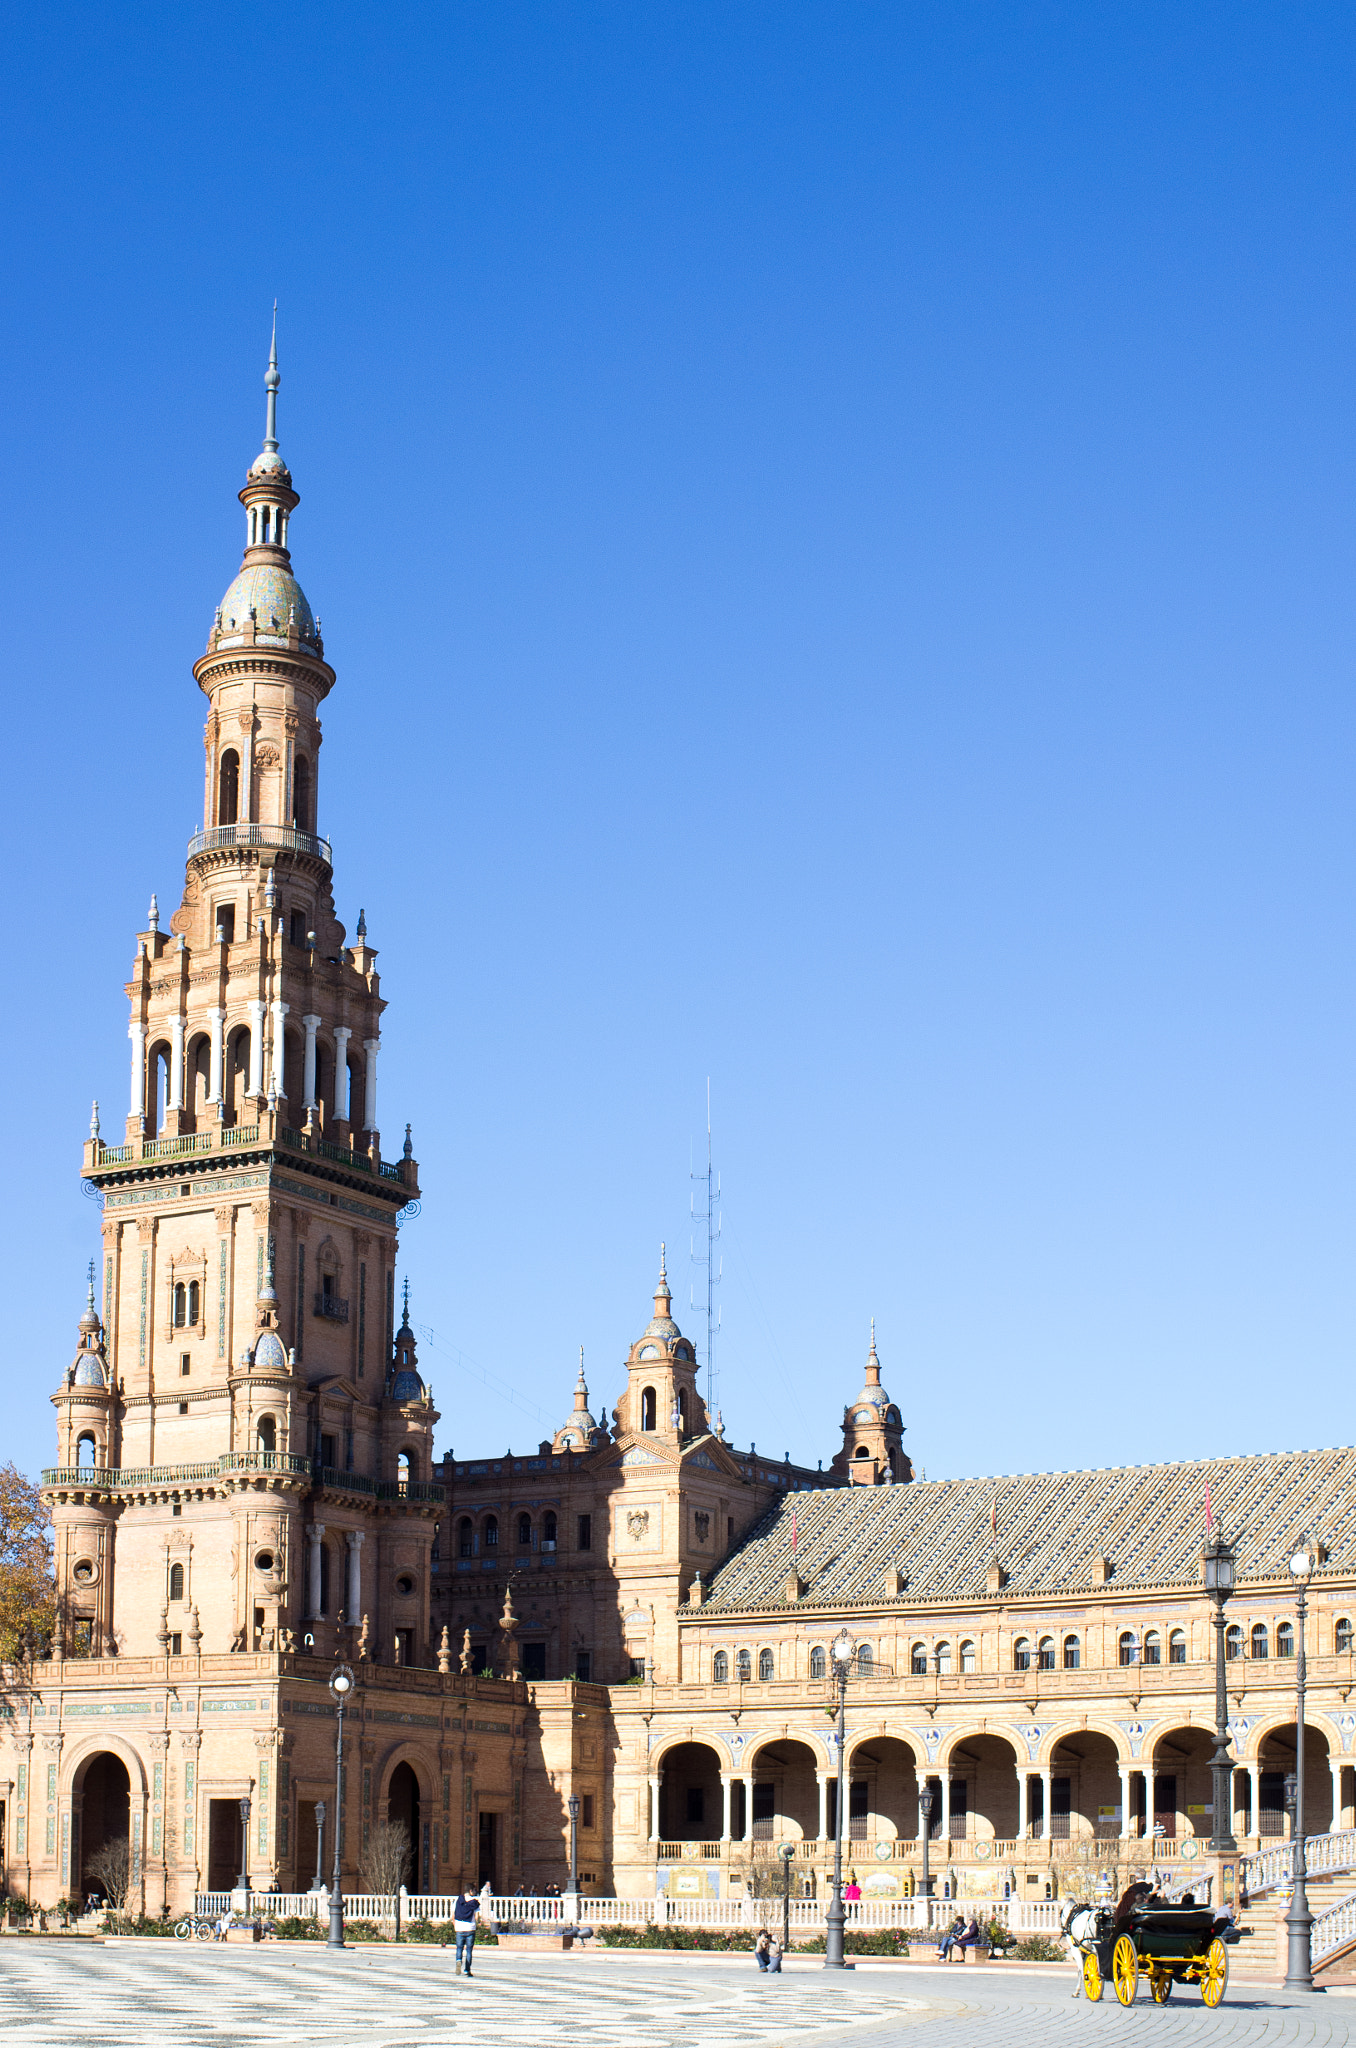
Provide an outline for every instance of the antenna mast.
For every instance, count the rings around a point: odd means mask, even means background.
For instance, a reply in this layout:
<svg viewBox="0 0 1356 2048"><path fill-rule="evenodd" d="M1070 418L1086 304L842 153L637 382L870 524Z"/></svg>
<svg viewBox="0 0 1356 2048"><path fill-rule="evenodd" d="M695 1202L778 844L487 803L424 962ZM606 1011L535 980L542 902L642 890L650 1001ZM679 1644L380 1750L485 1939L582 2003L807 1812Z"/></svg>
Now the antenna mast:
<svg viewBox="0 0 1356 2048"><path fill-rule="evenodd" d="M720 1181L713 1169L710 1078L707 1082L707 1161L704 1173L690 1172L690 1179L705 1186L705 1210L699 1213L695 1207L695 1191L690 1198L692 1228L690 1243L691 1263L705 1272L705 1305L698 1302L694 1285L690 1290L692 1307L705 1315L705 1356L706 1382L705 1403L709 1419L714 1427L716 1375L715 1355L720 1326L720 1312L716 1298L722 1274L723 1258L716 1251L721 1234ZM705 1242L703 1255L696 1252L696 1225L705 1224Z"/></svg>

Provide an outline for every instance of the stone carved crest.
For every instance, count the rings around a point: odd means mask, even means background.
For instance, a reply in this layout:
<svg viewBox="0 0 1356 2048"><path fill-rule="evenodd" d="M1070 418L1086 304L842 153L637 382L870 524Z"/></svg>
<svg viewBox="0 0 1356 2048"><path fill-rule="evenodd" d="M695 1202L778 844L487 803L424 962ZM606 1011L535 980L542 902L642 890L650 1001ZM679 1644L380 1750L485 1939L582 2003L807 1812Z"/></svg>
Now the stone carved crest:
<svg viewBox="0 0 1356 2048"><path fill-rule="evenodd" d="M644 1509L637 1509L629 1512L627 1516L627 1530L632 1539L638 1542L648 1533L649 1523L649 1511Z"/></svg>
<svg viewBox="0 0 1356 2048"><path fill-rule="evenodd" d="M694 1516L695 1531L698 1542L704 1544L709 1540L711 1518L709 1512L703 1511L695 1511Z"/></svg>
<svg viewBox="0 0 1356 2048"><path fill-rule="evenodd" d="M255 748L255 761L258 766L265 769L276 767L281 759L278 749L267 742L263 742Z"/></svg>

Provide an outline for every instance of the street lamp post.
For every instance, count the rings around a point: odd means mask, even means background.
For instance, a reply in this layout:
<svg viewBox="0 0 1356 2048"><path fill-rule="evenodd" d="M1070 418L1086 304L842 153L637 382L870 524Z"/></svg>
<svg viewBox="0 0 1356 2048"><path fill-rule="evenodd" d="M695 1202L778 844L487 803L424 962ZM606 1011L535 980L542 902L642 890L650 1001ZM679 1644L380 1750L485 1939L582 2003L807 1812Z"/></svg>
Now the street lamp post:
<svg viewBox="0 0 1356 2048"><path fill-rule="evenodd" d="M246 1795L240 1799L239 1806L242 1828L241 1868L236 1887L245 1894L245 1906L248 1910L248 1846L251 1799Z"/></svg>
<svg viewBox="0 0 1356 2048"><path fill-rule="evenodd" d="M1216 1854L1234 1853L1238 1847L1232 1832L1232 1762L1228 1753L1228 1710L1225 1664L1225 1606L1235 1586L1235 1553L1222 1532L1217 1530L1206 1546L1204 1556L1204 1586L1214 1606L1216 1684L1216 1726L1211 1766L1213 1786L1213 1825L1209 1849Z"/></svg>
<svg viewBox="0 0 1356 2048"><path fill-rule="evenodd" d="M845 1716L848 1675L856 1650L856 1643L845 1627L831 1646L837 1692L836 1722L837 1726L837 1779L833 1879L833 1894L826 1920L825 1968L845 1968L844 1947L844 1929L845 1913L842 1892L842 1839L844 1796Z"/></svg>
<svg viewBox="0 0 1356 2048"><path fill-rule="evenodd" d="M569 1887L572 1903L572 1918L578 1920L578 1825L580 1810L580 1798L572 1792L567 1799L567 1808L569 1819Z"/></svg>
<svg viewBox="0 0 1356 2048"><path fill-rule="evenodd" d="M1297 1588L1296 1702L1296 1755L1294 1813L1291 1860L1292 1894L1286 1921L1288 1938L1285 1989L1313 1992L1311 1944L1312 1915L1307 1902L1307 1878L1304 1824L1304 1757L1306 1665L1305 1640L1308 1583L1317 1560L1307 1537L1302 1537L1288 1563Z"/></svg>
<svg viewBox="0 0 1356 2048"><path fill-rule="evenodd" d="M930 1901L932 1893L932 1880L929 1867L929 1854L931 1822L937 1796L933 1790L930 1780L926 1779L919 1794L919 1804L922 1821L922 1864L920 1886L921 1895Z"/></svg>
<svg viewBox="0 0 1356 2048"><path fill-rule="evenodd" d="M326 1809L324 1802L316 1802L315 1809L317 1836L317 1855L314 1889L318 1894L323 1888L323 1838Z"/></svg>
<svg viewBox="0 0 1356 2048"><path fill-rule="evenodd" d="M329 1688L337 1708L336 1769L334 1811L334 1839L328 1948L341 1949L345 1946L341 1870L342 1828L342 1797L343 1719L346 1701L354 1686L354 1675L349 1666L340 1663L329 1678Z"/></svg>

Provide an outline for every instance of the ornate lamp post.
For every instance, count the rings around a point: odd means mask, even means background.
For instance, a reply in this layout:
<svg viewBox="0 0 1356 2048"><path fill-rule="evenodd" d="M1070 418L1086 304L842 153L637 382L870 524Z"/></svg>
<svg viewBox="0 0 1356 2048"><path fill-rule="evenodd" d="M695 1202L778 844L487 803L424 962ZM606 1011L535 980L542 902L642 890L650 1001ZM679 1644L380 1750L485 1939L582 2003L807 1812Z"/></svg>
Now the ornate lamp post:
<svg viewBox="0 0 1356 2048"><path fill-rule="evenodd" d="M1289 1561L1289 1570L1297 1585L1296 1700L1296 1754L1292 1859L1291 1863L1292 1895L1286 1918L1288 1941L1286 1989L1313 1992L1311 1948L1312 1917L1307 1900L1307 1878L1304 1824L1304 1730L1306 1673L1305 1634L1308 1583L1317 1561L1308 1537L1302 1537Z"/></svg>
<svg viewBox="0 0 1356 2048"><path fill-rule="evenodd" d="M248 1910L248 1848L251 1801L248 1794L240 1799L239 1805L242 1827L241 1867L237 1882L237 1888L245 1894L245 1906Z"/></svg>
<svg viewBox="0 0 1356 2048"><path fill-rule="evenodd" d="M925 1778L919 1794L919 1805L922 1821L922 1865L920 1887L923 1898L930 1900L932 1893L932 1880L929 1867L929 1854L931 1823L937 1796L933 1790L930 1780Z"/></svg>
<svg viewBox="0 0 1356 2048"><path fill-rule="evenodd" d="M346 1702L354 1686L354 1675L349 1666L340 1663L329 1678L329 1687L337 1709L336 1768L334 1811L334 1841L328 1945L331 1949L344 1947L343 1901L341 1876L343 1719Z"/></svg>
<svg viewBox="0 0 1356 2048"><path fill-rule="evenodd" d="M569 1819L569 1891L574 1902L573 1917L578 1918L577 1896L578 1892L578 1825L580 1810L580 1798L572 1792L566 1801Z"/></svg>
<svg viewBox="0 0 1356 2048"><path fill-rule="evenodd" d="M837 1778L833 1880L833 1894L826 1920L825 1968L844 1968L844 1934L845 1912L842 1891L842 1842L844 1801L845 1715L848 1676L856 1651L856 1643L845 1627L833 1643L831 1651L837 1694L836 1720L837 1728Z"/></svg>
<svg viewBox="0 0 1356 2048"><path fill-rule="evenodd" d="M1235 1853L1237 1846L1232 1830L1232 1763L1228 1751L1228 1711L1225 1664L1225 1606L1235 1586L1235 1553L1221 1530L1217 1530L1205 1547L1203 1564L1205 1589L1214 1606L1216 1682L1216 1726L1211 1766L1213 1785L1213 1825L1209 1848L1213 1854Z"/></svg>
<svg viewBox="0 0 1356 2048"><path fill-rule="evenodd" d="M315 1811L317 1838L317 1856L314 1889L318 1894L323 1888L323 1837L326 1808L323 1801L315 1803Z"/></svg>

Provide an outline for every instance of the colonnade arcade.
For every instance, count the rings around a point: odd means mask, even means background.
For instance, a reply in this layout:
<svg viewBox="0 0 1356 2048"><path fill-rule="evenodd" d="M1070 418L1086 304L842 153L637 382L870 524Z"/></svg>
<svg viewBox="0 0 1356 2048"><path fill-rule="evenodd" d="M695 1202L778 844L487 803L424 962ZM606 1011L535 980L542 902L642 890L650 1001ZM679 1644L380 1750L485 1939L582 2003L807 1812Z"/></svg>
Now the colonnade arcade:
<svg viewBox="0 0 1356 2048"><path fill-rule="evenodd" d="M1129 1739L1085 1726L1047 1735L1032 1763L1023 1738L991 1730L946 1732L931 1746L914 1734L849 1733L845 1775L848 1788L844 1841L917 1843L921 1831L920 1792L928 1781L934 1794L929 1835L954 1845L981 1844L980 1856L1021 1841L1201 1836L1213 1833L1211 1729L1196 1724L1146 1731L1133 1755ZM659 1749L649 1764L649 1838L659 1843L831 1840L836 1830L837 1764L833 1733L798 1736L751 1732L741 1740L703 1740L694 1733ZM1296 1762L1294 1720L1250 1727L1234 1738L1232 1830L1242 1839L1287 1834L1283 1781ZM1356 1824L1356 1765L1341 1756L1335 1733L1306 1722L1306 1833Z"/></svg>

